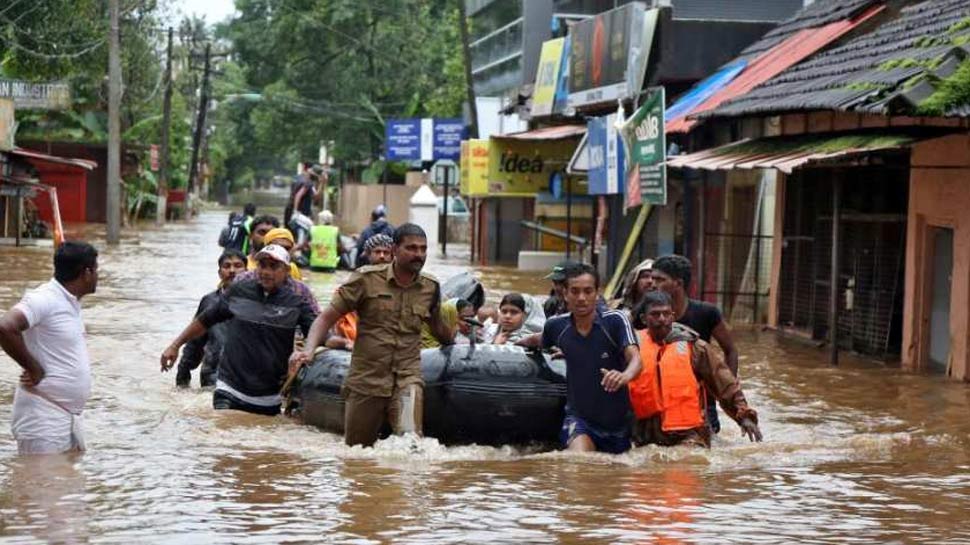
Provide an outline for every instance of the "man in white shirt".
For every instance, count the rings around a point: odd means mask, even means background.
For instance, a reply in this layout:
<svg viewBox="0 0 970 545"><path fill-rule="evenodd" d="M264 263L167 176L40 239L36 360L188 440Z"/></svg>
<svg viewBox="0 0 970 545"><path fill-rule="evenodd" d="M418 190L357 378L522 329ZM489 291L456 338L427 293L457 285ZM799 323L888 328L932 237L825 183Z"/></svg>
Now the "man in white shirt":
<svg viewBox="0 0 970 545"><path fill-rule="evenodd" d="M0 318L0 347L24 369L15 394L11 428L21 455L50 454L85 450L80 418L91 387L89 359L80 312L80 299L85 295L95 292L98 280L97 252L91 245L81 242L65 242L56 251L54 257L54 279L25 294L22 300Z"/></svg>

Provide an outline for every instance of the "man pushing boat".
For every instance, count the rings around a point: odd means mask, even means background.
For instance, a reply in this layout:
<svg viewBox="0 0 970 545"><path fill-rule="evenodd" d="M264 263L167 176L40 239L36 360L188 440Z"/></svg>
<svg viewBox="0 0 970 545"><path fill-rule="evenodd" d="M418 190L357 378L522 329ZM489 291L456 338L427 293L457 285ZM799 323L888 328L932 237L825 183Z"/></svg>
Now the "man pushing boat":
<svg viewBox="0 0 970 545"><path fill-rule="evenodd" d="M395 230L393 238L393 258L391 264L362 267L337 291L330 304L313 322L303 350L294 352L290 359L291 372L300 365L311 361L315 349L322 344L335 322L345 314L356 311L359 316L357 341L354 345L350 370L341 392L345 400L344 431L346 444L371 446L377 439L386 420L395 433L422 433L423 399L423 381L420 362L421 326L427 322L433 335L443 344L454 344L454 331L443 322L439 313L440 289L437 280L422 271L427 255L427 238L425 232L416 224L403 224Z"/></svg>

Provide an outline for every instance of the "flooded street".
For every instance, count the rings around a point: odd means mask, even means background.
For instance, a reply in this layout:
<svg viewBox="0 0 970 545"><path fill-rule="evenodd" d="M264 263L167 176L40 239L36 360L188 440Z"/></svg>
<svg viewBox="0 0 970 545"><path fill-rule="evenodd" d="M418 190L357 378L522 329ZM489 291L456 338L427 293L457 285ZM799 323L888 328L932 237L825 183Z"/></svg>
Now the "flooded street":
<svg viewBox="0 0 970 545"><path fill-rule="evenodd" d="M443 447L433 440L387 439L373 449L345 448L340 437L290 421L211 409L211 392L199 390L196 372L191 391L175 390L173 373L159 373L158 355L191 318L200 297L216 286L217 236L226 214L212 211L194 222L127 232L120 247L108 248L99 229L85 233L101 252L99 292L83 300L95 387L85 417L89 452L71 459L26 460L18 457L9 429L11 404L20 368L0 354L0 543L69 542L112 543L770 543L970 543L970 529L963 520L970 507L970 388L935 377L921 376L846 357L839 369L826 366L824 352L754 331L739 331L743 382L748 399L761 416L764 444L749 444L730 421L709 451L647 447L621 456L523 452L513 448ZM10 308L24 292L51 277L50 249L0 248L0 310ZM491 298L508 289L544 293L541 275L502 269L480 271ZM328 299L341 275L309 274L309 281L319 299ZM464 260L431 263L430 270L442 279L468 268Z"/></svg>

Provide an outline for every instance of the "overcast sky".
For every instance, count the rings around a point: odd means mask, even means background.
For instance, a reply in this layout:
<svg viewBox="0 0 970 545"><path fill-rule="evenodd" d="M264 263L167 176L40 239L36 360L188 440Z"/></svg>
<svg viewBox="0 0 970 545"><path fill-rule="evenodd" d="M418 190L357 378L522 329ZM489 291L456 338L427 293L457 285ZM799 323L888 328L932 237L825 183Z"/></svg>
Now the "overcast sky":
<svg viewBox="0 0 970 545"><path fill-rule="evenodd" d="M174 0L175 8L185 15L196 15L200 17L204 17L206 21L210 25L221 21L232 14L234 11L234 0ZM178 15L176 19L182 19Z"/></svg>

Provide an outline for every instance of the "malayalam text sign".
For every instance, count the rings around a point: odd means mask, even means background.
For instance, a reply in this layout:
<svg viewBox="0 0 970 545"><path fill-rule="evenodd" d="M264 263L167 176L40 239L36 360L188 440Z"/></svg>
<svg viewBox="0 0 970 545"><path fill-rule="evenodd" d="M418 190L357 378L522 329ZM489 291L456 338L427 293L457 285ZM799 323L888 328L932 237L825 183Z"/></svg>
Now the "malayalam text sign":
<svg viewBox="0 0 970 545"><path fill-rule="evenodd" d="M642 202L657 205L667 205L666 170L666 146L664 126L665 93L663 86L649 90L642 105L624 125L623 135L630 148L630 162L637 165L639 173L639 183Z"/></svg>
<svg viewBox="0 0 970 545"><path fill-rule="evenodd" d="M490 141L482 139L461 141L460 176L460 191L462 195L479 196L488 195L489 153Z"/></svg>

